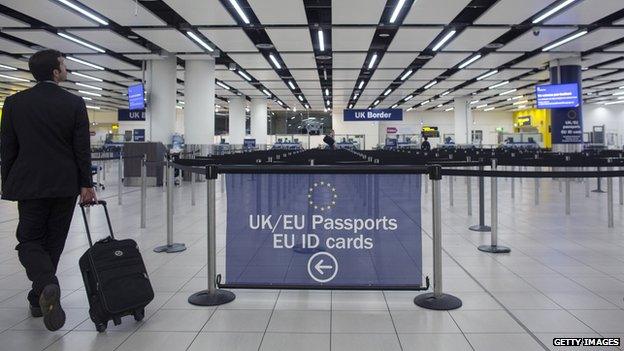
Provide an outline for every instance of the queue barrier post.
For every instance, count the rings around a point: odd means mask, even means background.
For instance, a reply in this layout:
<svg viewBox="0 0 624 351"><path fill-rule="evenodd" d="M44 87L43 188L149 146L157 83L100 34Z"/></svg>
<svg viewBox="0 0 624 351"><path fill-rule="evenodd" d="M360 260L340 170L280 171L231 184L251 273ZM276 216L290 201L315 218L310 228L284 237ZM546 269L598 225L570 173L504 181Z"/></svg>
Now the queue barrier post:
<svg viewBox="0 0 624 351"><path fill-rule="evenodd" d="M603 178L599 177L597 179L597 188L593 190L592 191L592 192L597 193L603 193L606 191L602 190L602 179ZM597 167L597 171L600 172L600 167Z"/></svg>
<svg viewBox="0 0 624 351"><path fill-rule="evenodd" d="M146 211L147 189L147 166L146 164L147 160L147 156L143 154L143 158L141 160L141 201L140 224L140 228L146 228Z"/></svg>
<svg viewBox="0 0 624 351"><path fill-rule="evenodd" d="M107 170L106 165L106 161L103 161L102 164L102 178L103 182L106 182L106 176Z"/></svg>
<svg viewBox="0 0 624 351"><path fill-rule="evenodd" d="M190 176L191 192L191 206L195 206L196 205L195 186L195 181L196 175L192 172L190 172Z"/></svg>
<svg viewBox="0 0 624 351"><path fill-rule="evenodd" d="M470 177L466 177L467 193L467 212L468 216L472 216L472 178ZM471 157L467 155L466 161L467 159L467 162L471 162Z"/></svg>
<svg viewBox="0 0 624 351"><path fill-rule="evenodd" d="M118 205L122 205L123 187L123 156L121 152L120 151L118 162Z"/></svg>
<svg viewBox="0 0 624 351"><path fill-rule="evenodd" d="M624 205L624 182L622 177L618 177L618 181L619 199L619 203L620 205ZM621 168L620 169L621 171Z"/></svg>
<svg viewBox="0 0 624 351"><path fill-rule="evenodd" d="M462 306L462 301L455 296L443 293L442 278L442 240L441 201L441 166L435 165L429 167L428 173L432 184L433 239L433 292L419 295L414 298L414 303L423 308L435 310L453 310Z"/></svg>
<svg viewBox="0 0 624 351"><path fill-rule="evenodd" d="M497 205L498 201L498 178L492 176L490 180L491 184L491 241L490 245L482 245L478 247L479 251L491 253L508 253L511 251L510 248L503 246L499 246L497 238L498 230L498 210ZM494 170L497 164L497 160L492 158L492 169Z"/></svg>
<svg viewBox="0 0 624 351"><path fill-rule="evenodd" d="M206 167L207 193L207 281L208 285L206 289L193 294L187 299L190 304L201 306L215 306L225 304L234 300L236 296L230 291L218 289L217 284L216 261L216 198L215 194L216 190L217 168L214 164Z"/></svg>
<svg viewBox="0 0 624 351"><path fill-rule="evenodd" d="M168 157L166 156L165 155L164 160L165 166L164 164L163 169L162 186L163 192L166 192L167 190L166 186L167 186L169 180L167 171Z"/></svg>
<svg viewBox="0 0 624 351"><path fill-rule="evenodd" d="M588 198L590 197L590 178L584 178L585 188L585 197Z"/></svg>
<svg viewBox="0 0 624 351"><path fill-rule="evenodd" d="M565 211L566 215L570 215L571 213L571 188L570 179L566 177L565 182Z"/></svg>
<svg viewBox="0 0 624 351"><path fill-rule="evenodd" d="M613 178L608 176L607 181L607 198L608 204L607 202L608 218L608 228L614 228L614 220L613 199Z"/></svg>
<svg viewBox="0 0 624 351"><path fill-rule="evenodd" d="M469 227L469 230L480 232L487 232L491 230L491 228L485 225L485 193L484 188L485 184L484 176L480 175L478 183L479 187L479 224ZM480 159L481 164L479 167L479 171L484 172L484 167L482 163L484 159Z"/></svg>
<svg viewBox="0 0 624 351"><path fill-rule="evenodd" d="M453 186L453 177L448 176L449 184L449 204L452 208L454 205Z"/></svg>
<svg viewBox="0 0 624 351"><path fill-rule="evenodd" d="M165 245L159 246L153 249L154 252L161 253L161 252L172 253L180 252L186 250L185 244L181 243L174 243L173 238L173 190L175 186L174 183L174 170L171 162L167 160L165 167L167 178L166 206L167 238L167 244Z"/></svg>

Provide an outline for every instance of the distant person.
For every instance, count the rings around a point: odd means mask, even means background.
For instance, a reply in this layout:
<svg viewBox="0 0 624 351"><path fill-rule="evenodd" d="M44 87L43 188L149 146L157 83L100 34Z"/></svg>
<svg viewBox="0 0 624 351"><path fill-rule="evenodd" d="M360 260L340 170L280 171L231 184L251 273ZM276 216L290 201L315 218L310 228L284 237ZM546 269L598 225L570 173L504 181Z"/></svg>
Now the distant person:
<svg viewBox="0 0 624 351"><path fill-rule="evenodd" d="M74 95L57 85L66 80L67 73L62 54L54 49L36 52L29 60L29 70L37 82L35 86L5 99L0 129L2 199L16 201L20 219L16 230L18 256L33 287L28 294L31 316L42 317L46 328L52 331L60 329L65 324L65 314L60 304L61 292L56 274L58 263L65 244L78 196L84 205L97 201L92 181L89 124L85 103L81 97Z"/></svg>
<svg viewBox="0 0 624 351"><path fill-rule="evenodd" d="M428 137L425 136L424 139L421 144L421 150L424 151L429 151L431 150L431 146L429 142L428 141Z"/></svg>
<svg viewBox="0 0 624 351"><path fill-rule="evenodd" d="M326 144L329 149L335 149L335 134L334 130L330 130L330 132L323 138L323 142Z"/></svg>

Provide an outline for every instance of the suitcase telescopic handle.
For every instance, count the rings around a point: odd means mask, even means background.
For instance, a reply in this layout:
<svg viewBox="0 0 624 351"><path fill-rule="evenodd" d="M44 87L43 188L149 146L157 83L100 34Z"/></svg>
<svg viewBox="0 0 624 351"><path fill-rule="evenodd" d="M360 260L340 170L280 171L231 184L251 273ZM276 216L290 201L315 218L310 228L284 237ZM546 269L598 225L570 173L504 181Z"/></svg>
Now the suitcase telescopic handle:
<svg viewBox="0 0 624 351"><path fill-rule="evenodd" d="M90 229L86 215L85 208L88 206L99 205L103 206L111 238L114 239L114 236L112 227L109 214L107 208L107 204L105 200L101 200L91 203L81 203L80 206L83 218L88 239L90 247L94 246L93 245Z"/></svg>

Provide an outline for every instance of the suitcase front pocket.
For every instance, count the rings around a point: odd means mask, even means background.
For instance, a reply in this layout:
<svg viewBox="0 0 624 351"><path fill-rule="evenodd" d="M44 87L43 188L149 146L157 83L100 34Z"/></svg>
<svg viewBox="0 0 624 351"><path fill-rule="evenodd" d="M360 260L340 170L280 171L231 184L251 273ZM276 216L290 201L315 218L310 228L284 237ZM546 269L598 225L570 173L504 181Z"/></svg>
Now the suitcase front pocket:
<svg viewBox="0 0 624 351"><path fill-rule="evenodd" d="M120 313L129 310L147 305L153 299L154 295L150 282L145 273L137 271L129 272L127 267L108 270L100 273L100 277L101 281L100 292L105 308L112 314Z"/></svg>

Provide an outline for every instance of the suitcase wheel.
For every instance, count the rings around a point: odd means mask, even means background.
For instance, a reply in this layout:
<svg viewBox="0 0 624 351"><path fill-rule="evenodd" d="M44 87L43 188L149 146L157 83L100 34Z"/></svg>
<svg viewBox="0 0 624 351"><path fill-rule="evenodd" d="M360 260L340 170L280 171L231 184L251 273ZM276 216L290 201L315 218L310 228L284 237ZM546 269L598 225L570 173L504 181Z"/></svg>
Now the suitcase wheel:
<svg viewBox="0 0 624 351"><path fill-rule="evenodd" d="M97 332L102 332L106 331L107 327L107 322L103 322L105 323L97 323L95 324Z"/></svg>
<svg viewBox="0 0 624 351"><path fill-rule="evenodd" d="M113 321L114 325L120 325L121 323L121 318L119 317L113 317Z"/></svg>
<svg viewBox="0 0 624 351"><path fill-rule="evenodd" d="M134 319L137 321L142 321L144 319L145 313L144 309L141 309L134 312Z"/></svg>

